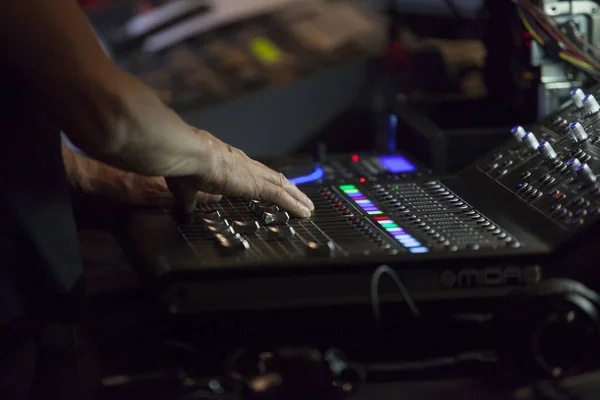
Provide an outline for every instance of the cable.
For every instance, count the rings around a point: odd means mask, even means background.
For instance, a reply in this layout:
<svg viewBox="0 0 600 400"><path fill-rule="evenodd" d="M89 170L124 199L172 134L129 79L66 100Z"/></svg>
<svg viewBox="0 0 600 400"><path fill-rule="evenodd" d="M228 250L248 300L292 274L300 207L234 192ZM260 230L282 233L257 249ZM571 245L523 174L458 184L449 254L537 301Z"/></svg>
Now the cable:
<svg viewBox="0 0 600 400"><path fill-rule="evenodd" d="M522 10L520 9L519 8L518 13L520 18L525 28L528 32L534 39L536 42L542 46L544 45L544 41L540 35L535 31L529 22L526 18Z"/></svg>
<svg viewBox="0 0 600 400"><path fill-rule="evenodd" d="M442 357L416 361L393 363L370 363L361 365L367 373L379 373L390 372L394 373L407 372L454 366L462 363L471 362L476 362L484 364L494 364L498 362L498 359L492 350L483 352L475 351L458 354L454 356Z"/></svg>
<svg viewBox="0 0 600 400"><path fill-rule="evenodd" d="M398 275L391 267L385 265L377 268L373 274L371 282L371 287L370 294L374 317L379 329L383 328L382 327L380 304L379 295L379 284L382 276L386 274L392 278L396 285L404 301L405 301L411 312L415 317L420 318L421 314L416 305L405 286Z"/></svg>
<svg viewBox="0 0 600 400"><path fill-rule="evenodd" d="M527 0L514 0L518 7L518 15L525 29L540 46L545 50L547 54L567 63L596 79L600 76L600 61L587 51L581 48L586 46L593 49L593 46L586 42L582 39L576 38L579 43L576 44L564 35L556 26L556 22L542 10ZM600 51L594 49L598 55Z"/></svg>

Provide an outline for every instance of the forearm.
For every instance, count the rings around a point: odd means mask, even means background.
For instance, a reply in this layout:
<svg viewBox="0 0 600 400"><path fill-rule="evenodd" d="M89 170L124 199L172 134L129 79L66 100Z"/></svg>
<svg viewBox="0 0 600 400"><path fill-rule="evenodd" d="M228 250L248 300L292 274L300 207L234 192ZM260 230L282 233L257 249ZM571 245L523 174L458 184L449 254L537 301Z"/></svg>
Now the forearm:
<svg viewBox="0 0 600 400"><path fill-rule="evenodd" d="M91 156L121 168L152 175L155 159L139 160L160 149L165 158L203 154L200 141L189 128L157 98L154 92L129 75L119 70L104 53L79 6L72 0L0 0L0 64L8 67L10 72L30 95L32 101L36 101L67 134L75 145ZM147 129L140 128L147 119L166 130L161 134L148 134ZM166 132L172 133L166 141Z"/></svg>
<svg viewBox="0 0 600 400"><path fill-rule="evenodd" d="M108 150L114 145L110 136L112 121L117 122L116 106L111 109L100 104L118 103L118 89L111 84L118 71L102 51L84 15L74 0L0 0L2 11L0 15L0 62L30 95L31 101L37 102L66 131L70 132L73 141L101 152Z"/></svg>

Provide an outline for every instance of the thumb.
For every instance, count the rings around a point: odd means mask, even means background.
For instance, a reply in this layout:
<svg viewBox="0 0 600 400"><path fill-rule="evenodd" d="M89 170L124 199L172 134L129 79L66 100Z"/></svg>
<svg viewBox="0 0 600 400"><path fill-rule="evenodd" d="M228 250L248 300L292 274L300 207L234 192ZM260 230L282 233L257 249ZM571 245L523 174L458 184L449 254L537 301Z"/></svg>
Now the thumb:
<svg viewBox="0 0 600 400"><path fill-rule="evenodd" d="M171 206L178 212L188 214L194 210L197 204L207 204L217 202L221 200L221 195L215 195L199 192L185 183L186 182L185 178L166 178L166 184L169 190L172 194L172 199Z"/></svg>

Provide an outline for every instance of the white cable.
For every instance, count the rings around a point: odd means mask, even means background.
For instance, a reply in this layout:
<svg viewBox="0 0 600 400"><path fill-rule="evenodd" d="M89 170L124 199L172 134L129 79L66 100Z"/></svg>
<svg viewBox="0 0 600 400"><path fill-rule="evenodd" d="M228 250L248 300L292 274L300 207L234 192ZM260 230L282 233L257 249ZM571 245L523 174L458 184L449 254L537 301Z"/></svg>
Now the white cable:
<svg viewBox="0 0 600 400"><path fill-rule="evenodd" d="M382 326L379 294L379 283L383 274L390 276L395 283L403 299L406 303L411 312L415 317L420 318L421 314L405 286L396 272L391 267L384 265L377 268L373 274L371 282L371 287L370 294L374 317L379 328L383 327Z"/></svg>

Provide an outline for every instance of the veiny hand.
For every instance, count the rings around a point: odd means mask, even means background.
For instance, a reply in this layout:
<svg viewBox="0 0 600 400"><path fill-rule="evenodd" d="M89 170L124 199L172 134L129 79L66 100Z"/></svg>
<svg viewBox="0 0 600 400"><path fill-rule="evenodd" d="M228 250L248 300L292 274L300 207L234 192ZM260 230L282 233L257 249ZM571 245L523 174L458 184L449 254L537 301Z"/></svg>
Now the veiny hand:
<svg viewBox="0 0 600 400"><path fill-rule="evenodd" d="M179 196L183 196L193 200L193 189L202 190L209 193L216 193L234 197L260 199L269 203L275 204L299 217L309 217L314 209L313 202L283 175L274 171L263 164L250 158L242 151L222 142L207 132L191 128L204 142L209 143L212 150L211 157L197 174L183 178L167 179L170 188ZM192 208L192 204L188 200L187 205L188 212Z"/></svg>
<svg viewBox="0 0 600 400"><path fill-rule="evenodd" d="M171 207L174 203L174 196L169 189L164 178L143 176L130 172L126 172L75 153L63 146L63 158L68 178L72 185L87 194L123 204L135 206L162 207ZM220 201L221 196L208 194L200 192L194 192L194 204L208 204Z"/></svg>
<svg viewBox="0 0 600 400"><path fill-rule="evenodd" d="M140 174L170 178L170 187L185 185L191 190L225 196L259 199L277 205L298 217L309 217L314 209L314 205L309 198L281 174L250 158L240 150L226 144L216 138L208 132L196 129L186 124L176 113L164 105L153 91L131 76L123 74L119 83L119 104L103 109L120 109L116 128L114 149L109 157L104 156L104 160L111 164Z"/></svg>

